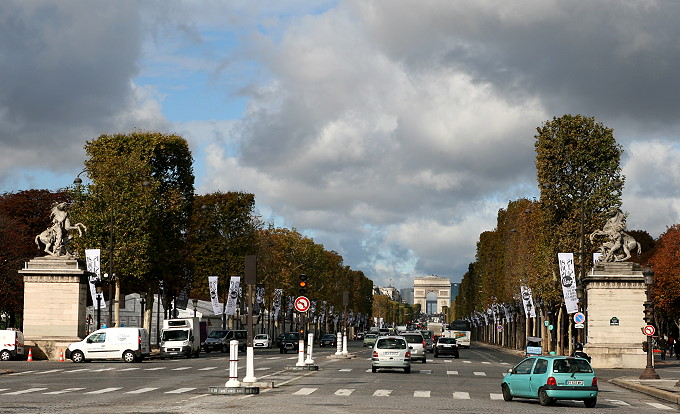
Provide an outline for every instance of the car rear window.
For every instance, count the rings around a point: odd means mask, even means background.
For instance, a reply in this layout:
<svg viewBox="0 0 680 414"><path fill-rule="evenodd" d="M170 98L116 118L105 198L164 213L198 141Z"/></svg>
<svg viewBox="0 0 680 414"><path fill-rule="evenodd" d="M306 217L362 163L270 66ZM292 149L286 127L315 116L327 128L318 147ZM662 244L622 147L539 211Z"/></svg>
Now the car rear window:
<svg viewBox="0 0 680 414"><path fill-rule="evenodd" d="M368 334L364 337L367 339L375 338L378 336L374 334Z"/></svg>
<svg viewBox="0 0 680 414"><path fill-rule="evenodd" d="M593 371L591 366L586 360L580 359L564 358L566 359L558 359L554 360L553 365L553 372L558 373L572 373L576 372L581 373L592 373Z"/></svg>
<svg viewBox="0 0 680 414"><path fill-rule="evenodd" d="M409 343L422 343L424 339L423 338L421 335L409 335L405 334L403 335L402 335L406 340Z"/></svg>
<svg viewBox="0 0 680 414"><path fill-rule="evenodd" d="M384 339L379 339L377 343L376 348L381 349L406 349L407 345L405 341L401 339L397 338L382 338Z"/></svg>
<svg viewBox="0 0 680 414"><path fill-rule="evenodd" d="M447 344L455 344L456 342L457 341L453 338L439 338L438 343Z"/></svg>

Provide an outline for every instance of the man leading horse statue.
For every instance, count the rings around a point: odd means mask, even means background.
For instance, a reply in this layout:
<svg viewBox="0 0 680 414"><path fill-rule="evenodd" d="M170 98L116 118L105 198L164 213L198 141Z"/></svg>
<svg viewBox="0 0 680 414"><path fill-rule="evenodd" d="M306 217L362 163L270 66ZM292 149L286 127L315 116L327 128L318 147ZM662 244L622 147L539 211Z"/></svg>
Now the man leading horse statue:
<svg viewBox="0 0 680 414"><path fill-rule="evenodd" d="M81 237L83 230L87 231L86 226L81 223L77 223L72 226L68 213L65 208L67 204L64 202L53 204L51 212L52 225L35 237L35 241L40 249L41 242L45 246L44 251L49 255L55 257L74 257L69 248L69 244L73 237L69 232L76 229Z"/></svg>
<svg viewBox="0 0 680 414"><path fill-rule="evenodd" d="M610 217L605 224L602 230L597 230L589 236L591 242L594 242L596 238L605 238L598 250L602 254L600 262L619 262L627 260L631 257L631 252L637 250L638 256L641 252L641 246L634 238L624 231L626 228L626 215L618 208L614 208L609 211Z"/></svg>

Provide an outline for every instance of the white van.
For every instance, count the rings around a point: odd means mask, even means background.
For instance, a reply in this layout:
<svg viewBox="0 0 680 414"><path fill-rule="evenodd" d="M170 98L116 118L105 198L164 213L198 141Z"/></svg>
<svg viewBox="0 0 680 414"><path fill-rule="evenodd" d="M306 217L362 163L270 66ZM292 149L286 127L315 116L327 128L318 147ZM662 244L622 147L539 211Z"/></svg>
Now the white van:
<svg viewBox="0 0 680 414"><path fill-rule="evenodd" d="M24 355L24 342L23 333L20 331L12 329L8 329L4 330L0 330L0 360L7 361L20 355Z"/></svg>
<svg viewBox="0 0 680 414"><path fill-rule="evenodd" d="M143 328L127 327L116 327L97 330L86 337L82 341L70 344L66 351L66 358L70 359L74 362L83 362L88 360L101 359L122 359L126 362L140 362L150 354L147 331Z"/></svg>
<svg viewBox="0 0 680 414"><path fill-rule="evenodd" d="M199 322L199 318L195 317L193 318L183 318L167 319L163 321L163 330L161 335L160 354L160 358L163 359L167 357L186 356L187 358L199 356L201 345L200 341Z"/></svg>

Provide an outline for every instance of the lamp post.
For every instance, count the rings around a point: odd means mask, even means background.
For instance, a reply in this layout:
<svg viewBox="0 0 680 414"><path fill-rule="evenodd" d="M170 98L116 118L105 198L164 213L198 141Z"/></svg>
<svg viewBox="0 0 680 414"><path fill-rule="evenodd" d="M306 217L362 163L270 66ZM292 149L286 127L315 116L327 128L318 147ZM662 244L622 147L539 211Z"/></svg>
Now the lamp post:
<svg viewBox="0 0 680 414"><path fill-rule="evenodd" d="M646 286L646 300L644 303L644 311L645 317L644 319L647 324L651 324L654 322L653 313L653 304L651 300L651 287L654 282L654 273L649 265L643 270L644 282ZM647 364L645 369L640 376L639 379L658 379L660 378L654 369L653 364L652 336L647 334Z"/></svg>
<svg viewBox="0 0 680 414"><path fill-rule="evenodd" d="M192 299L193 309L194 313L194 317L197 317L197 311L198 299Z"/></svg>
<svg viewBox="0 0 680 414"><path fill-rule="evenodd" d="M143 327L144 323L144 318L145 306L146 302L147 294L146 292L142 292L138 295L140 296L141 310L141 315L140 319L142 327Z"/></svg>
<svg viewBox="0 0 680 414"><path fill-rule="evenodd" d="M102 285L100 280L94 281L96 293L97 309L97 329L100 329L101 324L100 323L101 303Z"/></svg>

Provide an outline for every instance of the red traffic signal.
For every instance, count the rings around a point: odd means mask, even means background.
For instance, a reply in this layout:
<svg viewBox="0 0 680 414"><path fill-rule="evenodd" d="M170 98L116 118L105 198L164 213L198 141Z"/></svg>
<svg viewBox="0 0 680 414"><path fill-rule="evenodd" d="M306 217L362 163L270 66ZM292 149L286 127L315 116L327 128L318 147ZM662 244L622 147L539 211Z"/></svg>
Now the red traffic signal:
<svg viewBox="0 0 680 414"><path fill-rule="evenodd" d="M308 284L307 279L307 275L305 274L301 274L299 275L298 286L298 292L300 296L305 296L307 292Z"/></svg>

